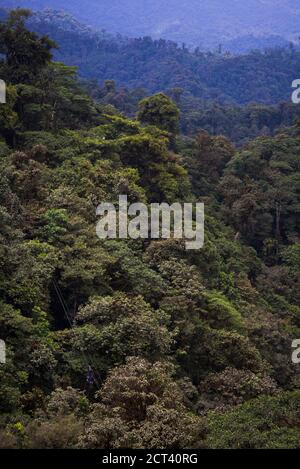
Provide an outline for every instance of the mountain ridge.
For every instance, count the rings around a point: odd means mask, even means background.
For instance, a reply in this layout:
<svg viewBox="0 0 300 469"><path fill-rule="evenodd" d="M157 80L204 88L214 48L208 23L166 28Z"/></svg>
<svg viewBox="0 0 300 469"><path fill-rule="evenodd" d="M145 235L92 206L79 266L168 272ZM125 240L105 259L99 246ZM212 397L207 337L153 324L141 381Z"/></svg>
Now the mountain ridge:
<svg viewBox="0 0 300 469"><path fill-rule="evenodd" d="M46 8L58 10L63 10L74 15L76 19L99 29L105 29L113 33L119 33L126 36L150 36L154 38L161 38L204 48L215 48L222 42L226 47L226 43L248 34L258 38L262 38L276 35L287 41L297 42L300 32L299 28L300 20L300 8L296 7L292 1L286 0L276 1L249 0L247 4L234 0L190 0L186 1L172 0L159 1L155 0L104 0L100 3L95 0L87 0L83 10L82 3L76 0L67 5L61 0L6 0L6 7L27 7L37 11Z"/></svg>

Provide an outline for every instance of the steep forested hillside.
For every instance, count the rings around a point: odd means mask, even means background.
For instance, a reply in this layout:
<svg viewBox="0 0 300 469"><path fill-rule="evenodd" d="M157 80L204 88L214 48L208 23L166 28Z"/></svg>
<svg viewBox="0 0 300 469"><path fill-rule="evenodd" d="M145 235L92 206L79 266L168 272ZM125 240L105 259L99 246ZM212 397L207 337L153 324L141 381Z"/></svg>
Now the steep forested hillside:
<svg viewBox="0 0 300 469"><path fill-rule="evenodd" d="M291 360L291 342L300 333L299 280L299 177L300 128L296 125L274 137L261 137L238 151L227 138L201 132L192 140L178 135L178 112L174 103L164 94L146 98L139 105L138 120L125 118L110 105L94 102L78 85L73 68L51 61L53 42L26 30L23 11L17 11L0 25L0 76L7 81L7 104L0 106L0 338L7 343L7 363L0 365L0 448L27 448L274 448L299 446L300 410L299 371ZM184 243L177 240L100 240L96 235L96 207L102 200L117 203L119 194L126 194L130 202L204 201L206 205L205 246L200 251L186 251Z"/></svg>
<svg viewBox="0 0 300 469"><path fill-rule="evenodd" d="M11 7L28 7L35 9L49 8L69 11L77 18L100 29L104 28L115 33L131 36L149 36L182 42L202 47L216 47L221 43L227 46L230 41L236 39L240 42L247 41L244 37L246 32L261 40L265 38L272 41L272 37L277 35L288 40L298 40L300 12L298 5L292 0L249 0L245 1L233 0L170 0L86 0L83 9L81 1L75 0L68 2L61 0L6 0L6 6Z"/></svg>

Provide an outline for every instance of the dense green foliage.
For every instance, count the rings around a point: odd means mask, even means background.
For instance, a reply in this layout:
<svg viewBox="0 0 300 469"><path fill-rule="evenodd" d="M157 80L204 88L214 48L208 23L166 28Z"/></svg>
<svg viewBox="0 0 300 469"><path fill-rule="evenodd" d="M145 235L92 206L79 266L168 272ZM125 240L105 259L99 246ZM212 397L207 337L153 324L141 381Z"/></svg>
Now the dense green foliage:
<svg viewBox="0 0 300 469"><path fill-rule="evenodd" d="M194 138L200 129L206 131L215 136L222 135L227 137L238 146L242 145L257 137L264 136L275 136L280 130L291 126L300 116L300 109L298 105L291 102L285 102L272 106L260 104L251 104L242 106L223 104L203 100L187 94L180 88L173 88L164 93L174 101L180 110L180 129L183 134ZM132 118L138 113L140 101L144 99L147 95L146 91L142 88L130 90L125 88L119 88L113 80L106 80L102 86L93 81L82 81L82 85L86 90L97 102L115 107L125 115Z"/></svg>
<svg viewBox="0 0 300 469"><path fill-rule="evenodd" d="M109 103L93 101L78 85L74 69L51 60L51 41L28 31L24 22L27 12L17 11L0 28L0 75L8 82L8 100L0 109L0 335L7 345L7 363L0 366L0 447L25 448L205 448L300 447L298 370L291 360L291 343L300 331L299 262L299 169L300 131L297 125L273 137L261 137L237 151L227 138L201 132L194 139L177 135L179 113L174 103L163 93L141 100L138 119L126 119ZM184 243L177 240L100 240L96 235L96 207L101 201L117 203L119 194L126 194L130 202L167 202L200 200L206 202L205 247L198 251L186 251ZM86 382L89 366L94 370L94 384ZM106 93L115 93L114 82L106 81ZM34 49L34 60L19 60L31 56ZM12 40L16 54L10 55Z"/></svg>

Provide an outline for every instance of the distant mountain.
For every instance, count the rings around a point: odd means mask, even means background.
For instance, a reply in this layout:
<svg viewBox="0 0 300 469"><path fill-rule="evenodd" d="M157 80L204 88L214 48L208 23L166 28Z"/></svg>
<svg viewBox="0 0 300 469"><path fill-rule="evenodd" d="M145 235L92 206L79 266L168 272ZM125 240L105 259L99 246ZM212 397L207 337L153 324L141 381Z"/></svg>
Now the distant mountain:
<svg viewBox="0 0 300 469"><path fill-rule="evenodd" d="M114 40L121 41L121 35L109 34L107 31L93 28L79 21L73 16L66 12L61 10L56 10L46 9L41 11L35 11L27 22L29 27L39 33L44 35L48 35L53 38L59 39L59 35L66 36L74 34L77 37L88 39L93 39L95 42L105 40L113 41Z"/></svg>
<svg viewBox="0 0 300 469"><path fill-rule="evenodd" d="M192 51L173 42L160 39L155 41L148 37L135 39L117 35L112 35L83 25L68 14L49 10L35 15L29 21L30 28L42 35L47 33L60 47L55 53L55 59L78 67L79 73L82 77L101 83L105 80L115 80L118 86L133 89L143 88L147 94L179 88L194 101L197 99L197 107L210 102L217 102L223 105L232 104L244 105L251 103L274 104L291 99L291 85L293 80L300 77L300 54L294 46L284 49L272 49L265 52L257 52L235 56L225 53L202 52L198 50Z"/></svg>
<svg viewBox="0 0 300 469"><path fill-rule="evenodd" d="M253 50L263 50L280 47L281 48L285 48L290 46L291 42L278 35L263 36L245 35L230 40L226 42L222 45L222 51L229 51L235 54L244 54L249 52Z"/></svg>
<svg viewBox="0 0 300 469"><path fill-rule="evenodd" d="M221 44L228 48L233 41L249 35L272 46L272 39L286 41L297 41L300 34L300 8L299 1L289 0L100 0L74 0L67 2L63 0L5 0L5 7L29 7L35 10L46 8L64 10L70 13L80 20L94 27L133 37L149 35L154 38L163 38L186 44L208 48L214 48ZM234 49L238 49L238 45L233 44Z"/></svg>

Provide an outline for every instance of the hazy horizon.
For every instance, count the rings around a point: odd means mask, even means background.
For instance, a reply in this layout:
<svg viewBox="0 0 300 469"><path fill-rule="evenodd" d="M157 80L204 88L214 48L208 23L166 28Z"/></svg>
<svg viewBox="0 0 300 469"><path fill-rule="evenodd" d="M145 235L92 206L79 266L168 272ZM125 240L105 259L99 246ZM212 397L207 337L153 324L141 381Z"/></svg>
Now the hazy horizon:
<svg viewBox="0 0 300 469"><path fill-rule="evenodd" d="M297 42L300 32L300 5L296 6L296 2L288 0L250 0L243 2L236 0L188 0L184 1L176 0L104 0L100 2L92 0L66 2L62 0L5 0L3 7L27 7L37 11L45 8L62 10L71 14L80 21L95 28L104 29L112 33L118 33L132 37L149 35L154 38L163 38L186 43L190 45L204 47L213 47L220 43L229 43L241 37L279 37L287 41Z"/></svg>

